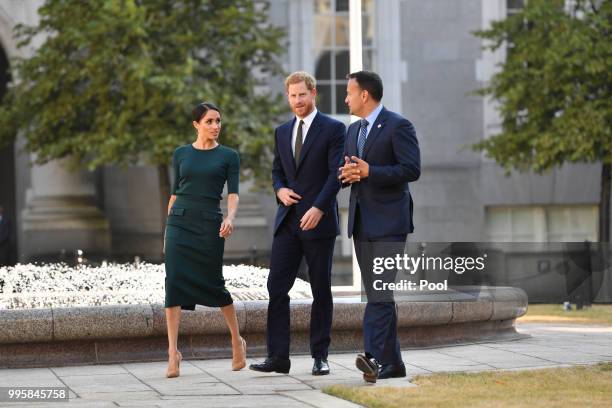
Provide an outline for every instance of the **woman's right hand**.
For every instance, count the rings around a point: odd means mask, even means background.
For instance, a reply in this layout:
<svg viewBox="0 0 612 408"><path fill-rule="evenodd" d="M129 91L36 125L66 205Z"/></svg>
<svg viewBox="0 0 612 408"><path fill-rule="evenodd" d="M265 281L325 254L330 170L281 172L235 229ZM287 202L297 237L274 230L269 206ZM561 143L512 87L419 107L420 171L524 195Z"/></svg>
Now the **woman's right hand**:
<svg viewBox="0 0 612 408"><path fill-rule="evenodd" d="M170 215L171 210L173 205L176 200L177 196L175 195L171 195L168 204L168 214L166 215Z"/></svg>

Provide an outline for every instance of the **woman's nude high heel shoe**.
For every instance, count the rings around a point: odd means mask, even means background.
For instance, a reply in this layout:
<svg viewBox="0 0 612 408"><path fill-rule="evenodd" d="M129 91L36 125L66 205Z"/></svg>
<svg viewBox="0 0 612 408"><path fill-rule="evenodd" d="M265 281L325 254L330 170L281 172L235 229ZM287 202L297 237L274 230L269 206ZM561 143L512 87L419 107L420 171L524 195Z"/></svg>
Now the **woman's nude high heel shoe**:
<svg viewBox="0 0 612 408"><path fill-rule="evenodd" d="M240 339L243 352L242 358L238 361L233 360L232 363L232 370L234 371L238 371L245 367L246 365L246 356L247 348L246 341L241 337Z"/></svg>
<svg viewBox="0 0 612 408"><path fill-rule="evenodd" d="M176 366L171 368L169 363L166 375L167 378L172 378L179 377L180 375L180 365L182 358L182 354L179 352L177 352L178 356Z"/></svg>

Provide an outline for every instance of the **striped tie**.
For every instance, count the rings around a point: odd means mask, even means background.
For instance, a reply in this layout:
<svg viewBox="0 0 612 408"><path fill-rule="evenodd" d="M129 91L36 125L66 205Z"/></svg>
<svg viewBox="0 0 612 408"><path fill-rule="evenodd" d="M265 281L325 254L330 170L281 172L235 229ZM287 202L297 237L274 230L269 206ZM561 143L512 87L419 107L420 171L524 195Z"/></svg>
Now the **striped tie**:
<svg viewBox="0 0 612 408"><path fill-rule="evenodd" d="M367 127L369 123L366 119L362 119L361 121L360 119L360 131L358 139L358 154L361 159L363 155L363 151L366 140L367 131Z"/></svg>

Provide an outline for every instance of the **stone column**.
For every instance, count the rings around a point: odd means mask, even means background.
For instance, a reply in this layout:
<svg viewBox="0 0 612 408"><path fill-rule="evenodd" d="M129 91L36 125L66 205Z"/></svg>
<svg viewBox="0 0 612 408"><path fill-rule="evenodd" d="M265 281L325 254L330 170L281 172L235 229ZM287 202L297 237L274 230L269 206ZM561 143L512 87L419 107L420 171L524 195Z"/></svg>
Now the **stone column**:
<svg viewBox="0 0 612 408"><path fill-rule="evenodd" d="M57 258L63 250L70 254L79 249L84 251L86 257L94 255L108 255L110 248L110 237L109 222L95 204L95 189L91 173L86 171L68 171L63 160L59 160L44 165L31 167L31 186L26 193L26 205L22 213L22 240L20 261Z"/></svg>

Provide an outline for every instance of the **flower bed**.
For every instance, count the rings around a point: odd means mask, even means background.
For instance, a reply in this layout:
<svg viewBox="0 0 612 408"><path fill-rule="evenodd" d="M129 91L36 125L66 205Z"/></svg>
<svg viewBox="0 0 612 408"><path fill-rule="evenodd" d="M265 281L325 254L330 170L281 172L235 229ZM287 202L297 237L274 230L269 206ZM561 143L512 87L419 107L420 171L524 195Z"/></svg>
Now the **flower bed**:
<svg viewBox="0 0 612 408"><path fill-rule="evenodd" d="M0 309L17 309L88 306L123 304L141 304L164 303L164 282L165 276L164 265L144 263L134 264L103 264L99 266L80 265L73 267L61 263L57 264L19 264L13 267L0 267ZM224 266L223 272L228 290L236 300L248 300L267 299L266 284L269 270L247 265ZM310 298L311 293L309 284L298 278L290 293L291 298Z"/></svg>

